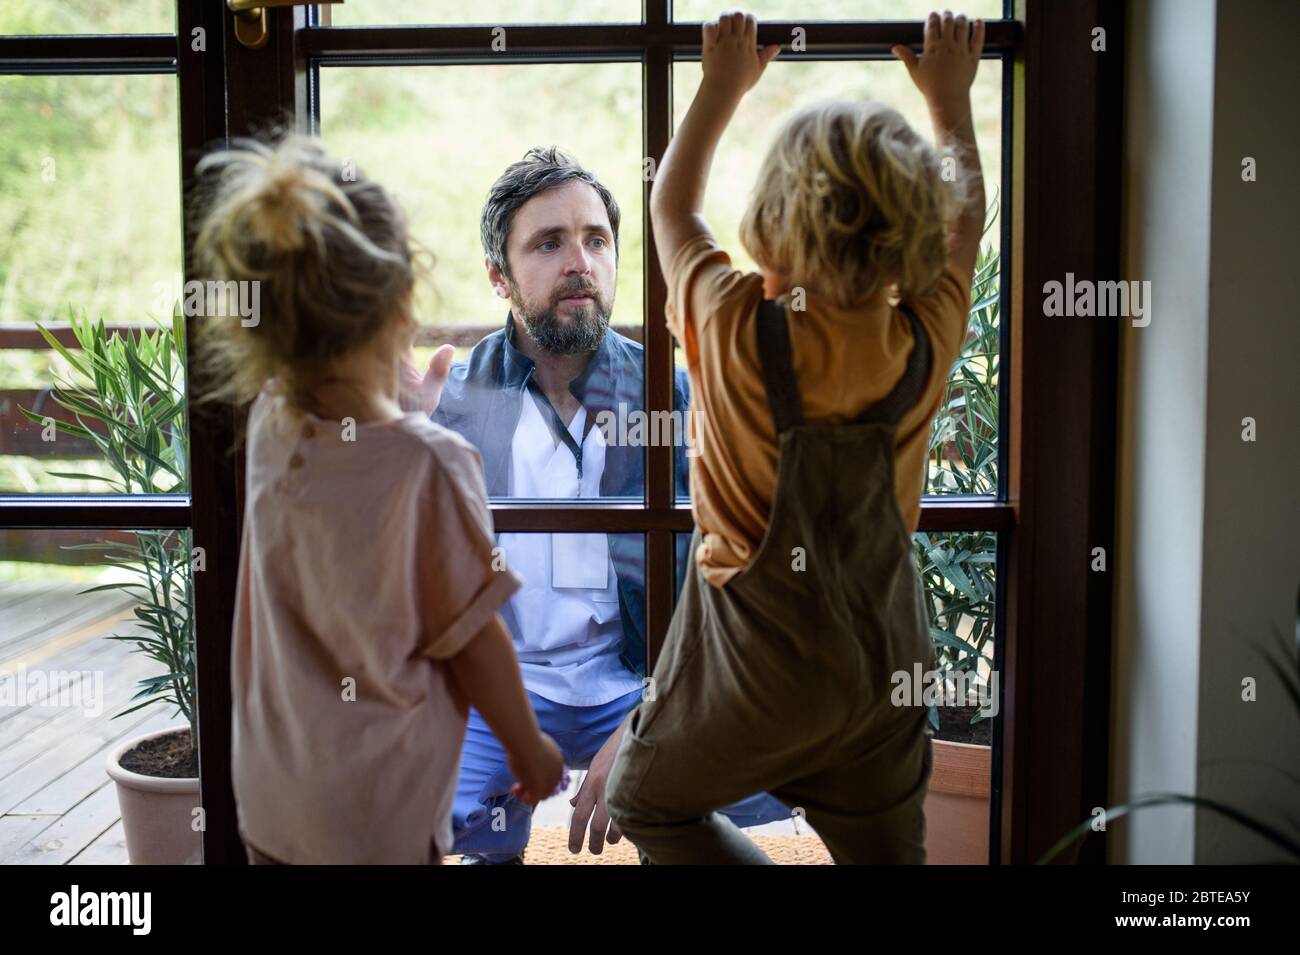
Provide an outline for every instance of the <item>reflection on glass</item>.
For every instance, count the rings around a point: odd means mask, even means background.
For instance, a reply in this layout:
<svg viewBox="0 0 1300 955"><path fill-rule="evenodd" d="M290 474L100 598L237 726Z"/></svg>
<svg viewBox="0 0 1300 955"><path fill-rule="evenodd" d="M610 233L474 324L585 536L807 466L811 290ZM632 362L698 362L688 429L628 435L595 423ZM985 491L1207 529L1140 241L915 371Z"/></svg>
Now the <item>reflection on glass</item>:
<svg viewBox="0 0 1300 955"><path fill-rule="evenodd" d="M116 787L104 769L109 754L125 744L171 727L188 739L194 702L194 666L189 531L0 530L0 797L0 811L15 824L7 832L17 838L0 841L0 864L32 863L121 864L129 860ZM188 776L197 771L183 752L175 776ZM194 832L184 851L197 854L199 834ZM133 855L132 862L150 861Z"/></svg>
<svg viewBox="0 0 1300 955"><path fill-rule="evenodd" d="M157 320L169 321L182 263L175 76L0 76L0 216L0 493L51 493L125 491L99 437L108 437L109 427L86 418L87 435L50 424L54 420L75 423L75 417L52 390L57 384L90 385L91 361L81 351L69 321L102 319L112 328L131 324L157 338ZM133 485L132 491L182 489L185 482L173 446L185 421L183 414L159 425L158 463L149 486ZM62 353L38 332L37 325L51 329L70 352ZM125 385L134 371L115 363L110 379ZM179 363L171 353L171 385L180 389ZM144 433L139 421L129 424L135 437ZM178 391L159 399L169 403L180 398ZM161 371L163 356L156 356L156 369Z"/></svg>
<svg viewBox="0 0 1300 955"><path fill-rule="evenodd" d="M997 489L997 441L999 306L997 299L1000 238L996 203L1001 181L1001 62L983 60L971 91L973 117L990 210L973 297L967 339L960 359L950 372L949 393L933 426L926 486L927 494L995 494ZM704 216L736 267L749 272L757 268L739 241L738 231L758 170L782 118L798 108L823 99L874 98L894 106L921 136L933 139L927 108L901 64L892 62L795 62L785 53L770 66L760 83L747 94L718 146L705 199ZM674 63L674 125L679 125L693 99L702 75L699 62ZM685 368L685 357L678 346L674 359L678 368Z"/></svg>
<svg viewBox="0 0 1300 955"><path fill-rule="evenodd" d="M477 0L473 3L448 3L443 0L354 0L336 5L319 7L321 23L337 26L374 26L408 24L506 24L608 22L639 22L641 18L641 0Z"/></svg>

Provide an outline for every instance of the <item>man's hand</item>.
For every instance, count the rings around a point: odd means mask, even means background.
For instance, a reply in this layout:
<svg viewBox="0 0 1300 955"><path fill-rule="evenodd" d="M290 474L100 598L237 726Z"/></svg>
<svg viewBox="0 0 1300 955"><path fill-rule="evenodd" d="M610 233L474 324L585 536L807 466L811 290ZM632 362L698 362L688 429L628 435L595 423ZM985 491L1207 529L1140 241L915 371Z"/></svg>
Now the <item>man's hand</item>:
<svg viewBox="0 0 1300 955"><path fill-rule="evenodd" d="M941 15L933 11L925 22L922 53L919 59L909 46L895 45L891 51L906 67L915 85L929 103L946 105L966 100L979 64L985 33L985 25L979 18L969 24L966 15L946 11Z"/></svg>
<svg viewBox="0 0 1300 955"><path fill-rule="evenodd" d="M621 840L622 834L616 825L610 820L605 799L606 780L630 718L625 719L604 743L594 757L576 796L569 801L574 808L569 837L569 851L575 855L581 852L584 834L590 821L590 852L595 855L601 854L605 844L614 845Z"/></svg>
<svg viewBox="0 0 1300 955"><path fill-rule="evenodd" d="M435 351L425 372L422 376L415 364L414 350L410 350L401 362L400 391L400 405L406 411L419 410L431 416L437 407L449 373L454 351L452 345L446 344Z"/></svg>
<svg viewBox="0 0 1300 955"><path fill-rule="evenodd" d="M780 51L780 45L767 46L760 50L757 46L757 22L752 14L733 13L720 15L718 22L703 23L702 60L704 85L729 92L738 100L757 83L767 65Z"/></svg>

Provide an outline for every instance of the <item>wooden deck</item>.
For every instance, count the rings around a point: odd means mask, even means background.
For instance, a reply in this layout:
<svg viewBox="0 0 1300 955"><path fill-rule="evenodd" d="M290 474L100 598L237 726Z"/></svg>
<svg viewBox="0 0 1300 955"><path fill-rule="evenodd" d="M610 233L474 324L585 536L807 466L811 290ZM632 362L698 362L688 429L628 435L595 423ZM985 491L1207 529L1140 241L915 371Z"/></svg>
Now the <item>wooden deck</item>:
<svg viewBox="0 0 1300 955"><path fill-rule="evenodd" d="M157 671L157 664L118 641L103 639L107 634L139 632L133 622L130 597L116 592L79 595L83 585L33 582L0 583L0 677L13 685L24 676L42 672L53 685L56 672L66 687L78 683L84 694L75 704L47 696L0 703L0 864L127 864L127 856L115 788L104 767L108 752L126 737L182 722L169 704L158 704L118 719L112 718L126 708L140 678Z"/></svg>
<svg viewBox="0 0 1300 955"><path fill-rule="evenodd" d="M27 699L12 706L0 699L0 865L27 864L115 865L128 863L115 786L105 771L106 755L126 737L180 723L171 706L163 703L115 720L113 716L126 708L140 678L157 671L157 664L118 641L104 639L110 633L137 633L129 597L115 592L81 595L82 584L0 583L0 680L14 680L25 672L64 673L103 689L97 706L49 706L45 698ZM534 817L535 845L530 844L529 861L535 864L636 864L635 852L628 843L609 848L603 856L570 856L566 850L568 822L573 810L568 802L585 774L573 772L569 792L541 802ZM826 862L830 859L814 833L786 820L749 830L776 861Z"/></svg>

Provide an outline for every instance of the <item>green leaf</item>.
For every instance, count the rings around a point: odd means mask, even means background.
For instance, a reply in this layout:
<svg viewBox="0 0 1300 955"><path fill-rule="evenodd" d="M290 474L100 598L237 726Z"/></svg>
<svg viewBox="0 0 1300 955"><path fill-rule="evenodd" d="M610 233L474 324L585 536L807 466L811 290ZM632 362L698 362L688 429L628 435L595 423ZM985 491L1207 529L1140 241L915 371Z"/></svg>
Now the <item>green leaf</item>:
<svg viewBox="0 0 1300 955"><path fill-rule="evenodd" d="M113 483L113 478L106 476L76 472L46 471L47 475L60 478L78 480L89 480L109 483Z"/></svg>
<svg viewBox="0 0 1300 955"><path fill-rule="evenodd" d="M94 586L77 592L77 595L81 595L112 590L121 590L125 592L138 591L142 591L147 592L147 589L140 585L122 582Z"/></svg>
<svg viewBox="0 0 1300 955"><path fill-rule="evenodd" d="M970 644L958 637L938 627L931 626L929 629L932 637L936 642L957 650L967 652L974 652Z"/></svg>
<svg viewBox="0 0 1300 955"><path fill-rule="evenodd" d="M74 355L72 351L64 346L44 325L38 322L36 327L48 345L62 357L76 370L88 379L92 377L88 368L81 359ZM75 323L73 326L75 335L76 328Z"/></svg>
<svg viewBox="0 0 1300 955"><path fill-rule="evenodd" d="M1288 853L1300 862L1300 843L1268 824L1230 805L1205 797L1175 793L1154 793L1140 796L1127 803L1105 809L1105 818L1108 824L1141 809L1169 805L1188 805L1208 810L1229 819L1254 832ZM1037 864L1047 864L1072 844L1087 836L1091 830L1093 822L1091 818L1082 822L1063 837L1038 860Z"/></svg>

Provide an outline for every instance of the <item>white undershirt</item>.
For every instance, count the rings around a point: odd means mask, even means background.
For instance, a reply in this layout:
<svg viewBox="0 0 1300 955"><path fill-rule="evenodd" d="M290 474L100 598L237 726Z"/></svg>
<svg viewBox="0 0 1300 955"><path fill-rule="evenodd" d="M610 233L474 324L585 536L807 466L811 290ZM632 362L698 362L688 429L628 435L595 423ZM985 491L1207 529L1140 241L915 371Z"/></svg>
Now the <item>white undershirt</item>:
<svg viewBox="0 0 1300 955"><path fill-rule="evenodd" d="M642 687L642 681L618 659L623 641L616 578L605 534L503 533L497 536L508 566L525 581L503 610L518 653L524 684L528 690L554 702L571 706L603 705ZM566 444L555 440L531 394L525 393L511 448L512 462L509 493L514 498L599 498L606 446L602 429L594 427L582 438L586 409L581 407L567 428L576 442L582 442L583 476L579 487L575 457Z"/></svg>

